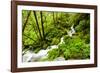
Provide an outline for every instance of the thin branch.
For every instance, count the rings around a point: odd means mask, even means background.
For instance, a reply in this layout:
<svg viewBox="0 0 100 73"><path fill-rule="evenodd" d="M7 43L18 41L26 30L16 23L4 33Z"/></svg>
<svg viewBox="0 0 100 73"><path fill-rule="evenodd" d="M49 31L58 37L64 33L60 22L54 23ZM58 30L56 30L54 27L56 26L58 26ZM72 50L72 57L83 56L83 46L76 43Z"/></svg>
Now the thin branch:
<svg viewBox="0 0 100 73"><path fill-rule="evenodd" d="M23 27L22 32L24 32L24 30L29 19L29 17L31 13L31 12L30 10L27 16L27 18L25 22Z"/></svg>
<svg viewBox="0 0 100 73"><path fill-rule="evenodd" d="M34 39L24 34L24 36L25 36L30 39L36 42Z"/></svg>

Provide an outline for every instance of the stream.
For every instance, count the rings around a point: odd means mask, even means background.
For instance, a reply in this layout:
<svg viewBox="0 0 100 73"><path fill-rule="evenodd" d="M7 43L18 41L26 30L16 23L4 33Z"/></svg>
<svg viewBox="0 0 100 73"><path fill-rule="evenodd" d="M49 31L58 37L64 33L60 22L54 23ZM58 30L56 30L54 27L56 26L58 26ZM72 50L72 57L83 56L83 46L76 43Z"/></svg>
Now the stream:
<svg viewBox="0 0 100 73"><path fill-rule="evenodd" d="M64 37L62 36L59 44L57 45L48 46L46 50L41 49L43 50L41 50L37 53L35 53L31 51L27 51L26 54L23 55L22 60L24 62L33 62L38 61L42 58L46 58L48 54L48 51L52 50L59 47L57 46L61 44L66 42L64 42ZM68 36L72 37L72 36L75 32L75 28L74 30L73 26L72 24L71 29L72 30L68 31ZM55 61L64 61L66 59L63 57L59 57L55 59L53 60Z"/></svg>

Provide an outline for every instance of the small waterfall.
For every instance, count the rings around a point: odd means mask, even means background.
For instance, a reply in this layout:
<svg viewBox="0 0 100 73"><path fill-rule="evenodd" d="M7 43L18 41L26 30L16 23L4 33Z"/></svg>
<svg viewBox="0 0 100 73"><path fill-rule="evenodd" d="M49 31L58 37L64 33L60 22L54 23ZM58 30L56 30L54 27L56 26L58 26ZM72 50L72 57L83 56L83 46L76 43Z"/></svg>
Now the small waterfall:
<svg viewBox="0 0 100 73"><path fill-rule="evenodd" d="M35 53L31 51L27 51L25 55L23 55L23 62L27 62L38 61L40 58L47 57L48 53L48 51L55 49L59 48L58 47L58 45L62 44L65 43L64 40L64 36L62 36L61 39L60 43L57 45L54 45L48 46L46 50L41 49L43 50L41 50L37 53ZM74 30L73 26L72 24L71 29L68 33L68 34L71 38L72 36L75 32L75 28ZM62 57L59 57L55 59L57 61L66 60Z"/></svg>
<svg viewBox="0 0 100 73"><path fill-rule="evenodd" d="M72 24L71 29L72 30L68 31L68 34L71 38L72 36L75 32L75 30L73 26Z"/></svg>
<svg viewBox="0 0 100 73"><path fill-rule="evenodd" d="M31 52L28 51L24 56L23 54L23 62L30 62L39 60L41 58L46 56L48 51L50 50L41 50L37 53Z"/></svg>
<svg viewBox="0 0 100 73"><path fill-rule="evenodd" d="M61 37L61 40L59 44L58 45L65 43L64 42L64 37Z"/></svg>
<svg viewBox="0 0 100 73"><path fill-rule="evenodd" d="M46 50L42 50L44 49L40 50L38 53L30 52L32 51L27 51L25 55L23 55L23 62L30 62L39 60L39 59L47 56L48 55L48 51L55 49L59 48L58 47L58 45L63 43L64 43L64 37L62 37L60 43L57 45L54 45L48 46Z"/></svg>
<svg viewBox="0 0 100 73"><path fill-rule="evenodd" d="M23 62L29 62L36 61L43 57L46 57L48 52L48 51L58 48L58 45L51 45L53 46L48 46L46 50L42 50L44 49L40 50L38 53L30 52L32 51L27 51L25 55L23 55Z"/></svg>
<svg viewBox="0 0 100 73"><path fill-rule="evenodd" d="M50 50L58 48L58 45L50 45L52 46L48 46L47 49Z"/></svg>

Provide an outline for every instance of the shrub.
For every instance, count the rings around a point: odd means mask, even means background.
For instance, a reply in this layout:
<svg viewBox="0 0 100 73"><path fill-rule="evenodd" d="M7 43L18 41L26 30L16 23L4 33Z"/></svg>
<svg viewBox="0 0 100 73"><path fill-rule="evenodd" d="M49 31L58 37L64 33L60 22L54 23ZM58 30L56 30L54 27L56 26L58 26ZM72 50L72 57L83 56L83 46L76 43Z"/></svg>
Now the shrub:
<svg viewBox="0 0 100 73"><path fill-rule="evenodd" d="M84 59L89 58L90 53L90 49L89 44L86 44L83 40L78 37L72 37L74 38L70 37L65 39L65 45L67 46L63 46L67 49L64 51L64 55L66 59L83 59L86 58Z"/></svg>
<svg viewBox="0 0 100 73"><path fill-rule="evenodd" d="M58 57L60 52L58 48L51 50L48 52L47 60L51 61Z"/></svg>

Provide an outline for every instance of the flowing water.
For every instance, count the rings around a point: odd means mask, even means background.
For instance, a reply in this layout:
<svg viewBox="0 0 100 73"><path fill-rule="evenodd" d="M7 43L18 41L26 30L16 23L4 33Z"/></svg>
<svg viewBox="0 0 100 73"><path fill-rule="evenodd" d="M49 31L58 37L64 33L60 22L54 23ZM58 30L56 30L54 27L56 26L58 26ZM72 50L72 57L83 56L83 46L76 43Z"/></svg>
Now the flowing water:
<svg viewBox="0 0 100 73"><path fill-rule="evenodd" d="M31 51L27 51L25 55L23 55L23 62L32 62L40 60L42 58L47 57L48 53L48 51L55 49L57 49L59 47L57 46L63 43L64 43L64 37L62 35L60 43L58 45L54 45L48 46L46 50L43 50L43 49L38 52L39 53L35 53ZM72 34L76 33L75 32L75 28L74 30L73 26L71 26L71 30L68 32L68 36L72 37ZM66 60L62 57L59 57L54 60L56 61L62 61Z"/></svg>

